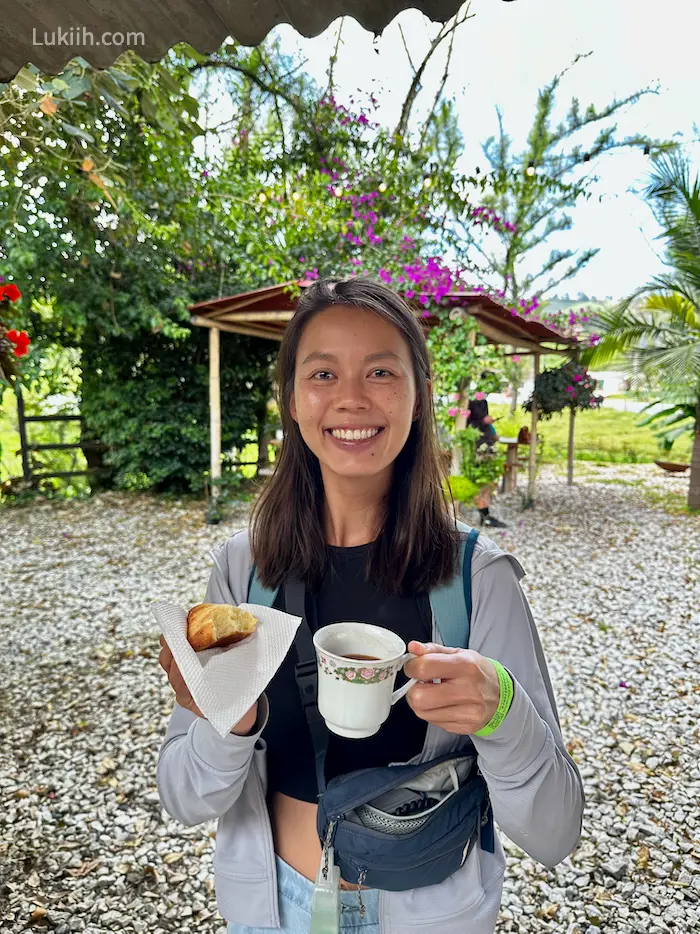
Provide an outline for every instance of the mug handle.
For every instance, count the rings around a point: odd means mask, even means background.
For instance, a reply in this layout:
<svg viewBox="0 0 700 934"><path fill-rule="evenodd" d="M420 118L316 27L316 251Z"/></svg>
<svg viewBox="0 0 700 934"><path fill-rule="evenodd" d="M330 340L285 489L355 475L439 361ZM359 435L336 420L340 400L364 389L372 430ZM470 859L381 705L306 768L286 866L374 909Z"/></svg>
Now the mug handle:
<svg viewBox="0 0 700 934"><path fill-rule="evenodd" d="M399 700L404 697L413 686L418 683L418 679L410 679L403 686L392 693L391 702L392 706ZM405 653L400 660L400 667L402 668L408 661L417 657L417 656L412 653Z"/></svg>

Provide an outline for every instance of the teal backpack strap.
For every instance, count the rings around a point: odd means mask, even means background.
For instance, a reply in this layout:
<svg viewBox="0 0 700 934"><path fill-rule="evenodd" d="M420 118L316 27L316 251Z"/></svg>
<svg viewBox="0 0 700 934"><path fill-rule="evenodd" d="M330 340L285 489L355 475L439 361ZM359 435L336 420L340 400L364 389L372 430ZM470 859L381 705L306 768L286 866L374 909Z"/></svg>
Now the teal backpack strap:
<svg viewBox="0 0 700 934"><path fill-rule="evenodd" d="M437 627L444 645L453 647L468 648L469 641L472 605L471 564L475 544L479 534L478 530L472 529L458 521L457 526L464 533L469 529L468 536L460 542L460 565L463 572L454 576L452 580L430 592L430 601Z"/></svg>
<svg viewBox="0 0 700 934"><path fill-rule="evenodd" d="M265 588L259 579L257 572L257 567L253 564L249 579L247 602L252 604L272 607L278 591Z"/></svg>

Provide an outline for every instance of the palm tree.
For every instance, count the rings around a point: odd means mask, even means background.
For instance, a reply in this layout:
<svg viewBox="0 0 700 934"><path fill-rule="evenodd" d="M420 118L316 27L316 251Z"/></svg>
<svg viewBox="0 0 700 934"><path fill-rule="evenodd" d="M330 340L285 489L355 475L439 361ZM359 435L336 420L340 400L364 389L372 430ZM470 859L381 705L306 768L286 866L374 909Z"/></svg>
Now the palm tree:
<svg viewBox="0 0 700 934"><path fill-rule="evenodd" d="M645 195L662 229L661 237L666 240L666 264L668 271L654 278L610 311L597 314L597 321L601 336L599 344L587 354L589 366L601 366L621 354L632 371L645 374L657 383L670 388L674 403L684 400L676 415L679 423L691 415L689 426L694 436L692 451L688 505L692 509L700 509L700 177L691 178L690 168L686 159L676 151L658 157ZM674 416L670 408L666 426L671 424Z"/></svg>

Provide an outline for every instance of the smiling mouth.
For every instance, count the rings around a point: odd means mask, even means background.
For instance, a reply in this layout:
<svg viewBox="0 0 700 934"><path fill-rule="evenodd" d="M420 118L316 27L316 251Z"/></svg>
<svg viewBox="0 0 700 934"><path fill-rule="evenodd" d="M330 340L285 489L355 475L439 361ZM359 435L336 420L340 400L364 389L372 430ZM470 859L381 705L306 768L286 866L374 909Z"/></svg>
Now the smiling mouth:
<svg viewBox="0 0 700 934"><path fill-rule="evenodd" d="M363 429L324 429L326 433L335 440L347 444L355 444L372 441L385 429L382 427L372 427Z"/></svg>

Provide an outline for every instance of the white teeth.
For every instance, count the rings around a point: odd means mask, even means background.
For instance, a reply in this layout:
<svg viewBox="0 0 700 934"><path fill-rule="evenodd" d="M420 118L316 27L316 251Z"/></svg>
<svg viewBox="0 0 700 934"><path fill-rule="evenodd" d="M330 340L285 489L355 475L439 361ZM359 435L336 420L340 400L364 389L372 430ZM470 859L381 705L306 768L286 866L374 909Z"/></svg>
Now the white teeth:
<svg viewBox="0 0 700 934"><path fill-rule="evenodd" d="M339 430L332 430L331 433L335 438L342 440L365 440L375 436L379 432L380 428L369 428L371 429Z"/></svg>

